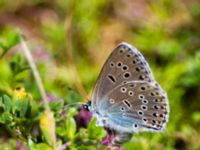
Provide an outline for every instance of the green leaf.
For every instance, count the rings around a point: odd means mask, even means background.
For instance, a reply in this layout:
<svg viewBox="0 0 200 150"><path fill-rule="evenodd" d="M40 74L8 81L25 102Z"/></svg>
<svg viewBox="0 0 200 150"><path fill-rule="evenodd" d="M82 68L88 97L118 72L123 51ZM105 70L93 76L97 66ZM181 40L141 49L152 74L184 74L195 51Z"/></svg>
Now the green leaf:
<svg viewBox="0 0 200 150"><path fill-rule="evenodd" d="M35 147L36 145L29 137L28 142L28 148L31 150L35 150L36 148Z"/></svg>
<svg viewBox="0 0 200 150"><path fill-rule="evenodd" d="M76 92L72 90L69 90L67 94L66 101L70 104L77 102L78 102L79 99L80 101L80 95Z"/></svg>
<svg viewBox="0 0 200 150"><path fill-rule="evenodd" d="M17 30L12 30L14 29L10 30L9 30L2 34L5 34L3 35L2 35L2 39L4 39L0 41L0 48L3 49L3 52L0 57L4 56L9 49L10 49L18 43L19 43L20 39L19 36L19 32L18 34Z"/></svg>
<svg viewBox="0 0 200 150"><path fill-rule="evenodd" d="M2 99L3 106L5 110L6 111L10 112L12 108L12 102L10 98L6 95L4 95L3 94Z"/></svg>
<svg viewBox="0 0 200 150"><path fill-rule="evenodd" d="M65 124L66 126L66 131L67 137L71 140L73 140L75 136L76 128L76 123L73 117L68 117L66 120Z"/></svg>
<svg viewBox="0 0 200 150"><path fill-rule="evenodd" d="M73 116L77 115L78 111L77 113L77 109L72 107L73 108L69 108L67 112L67 115L72 117Z"/></svg>
<svg viewBox="0 0 200 150"><path fill-rule="evenodd" d="M40 143L42 144L37 144L36 146L36 150L53 150L51 147L44 143Z"/></svg>
<svg viewBox="0 0 200 150"><path fill-rule="evenodd" d="M145 149L144 144L141 142L137 142L133 143L132 141L130 142L126 142L128 143L123 144L123 148L127 150L130 149L139 149L137 150L141 149Z"/></svg>
<svg viewBox="0 0 200 150"><path fill-rule="evenodd" d="M94 139L96 139L101 140L104 136L105 138L106 132L103 127L97 127L96 124L96 118L93 118L88 125L88 129L87 127L88 130L89 138Z"/></svg>
<svg viewBox="0 0 200 150"><path fill-rule="evenodd" d="M4 124L11 123L13 119L12 115L8 112L5 112L1 114L0 117L0 123Z"/></svg>
<svg viewBox="0 0 200 150"><path fill-rule="evenodd" d="M24 116L28 113L26 112L30 112L30 104L28 99L26 98L24 99L16 100L15 103L15 110L19 115L19 117L26 117Z"/></svg>
<svg viewBox="0 0 200 150"><path fill-rule="evenodd" d="M31 150L52 150L52 148L46 144L44 143L40 143L38 144L34 143L30 138L28 141L28 148Z"/></svg>
<svg viewBox="0 0 200 150"><path fill-rule="evenodd" d="M50 103L49 102L51 110L54 111L58 111L62 109L62 103L61 103L57 101L54 101Z"/></svg>
<svg viewBox="0 0 200 150"><path fill-rule="evenodd" d="M16 54L13 58L11 64L10 62L10 67L14 75L15 74L19 73L23 71L24 71L23 61L24 63L24 61L21 55L20 54Z"/></svg>
<svg viewBox="0 0 200 150"><path fill-rule="evenodd" d="M70 148L68 149L72 150L76 150L78 149L74 146L76 145L70 145Z"/></svg>
<svg viewBox="0 0 200 150"><path fill-rule="evenodd" d="M200 122L200 112L194 112L192 115L192 119L196 122Z"/></svg>
<svg viewBox="0 0 200 150"><path fill-rule="evenodd" d="M20 39L20 38L17 32L16 31L12 31L8 33L6 45L8 49L9 48L10 50L10 48L18 43L19 43Z"/></svg>
<svg viewBox="0 0 200 150"><path fill-rule="evenodd" d="M85 149L90 150L98 150L96 149L101 150L106 149L104 148L100 148L96 146L98 145L84 145L78 146L80 145L77 146L79 150L87 150ZM71 150L71 146L70 149Z"/></svg>

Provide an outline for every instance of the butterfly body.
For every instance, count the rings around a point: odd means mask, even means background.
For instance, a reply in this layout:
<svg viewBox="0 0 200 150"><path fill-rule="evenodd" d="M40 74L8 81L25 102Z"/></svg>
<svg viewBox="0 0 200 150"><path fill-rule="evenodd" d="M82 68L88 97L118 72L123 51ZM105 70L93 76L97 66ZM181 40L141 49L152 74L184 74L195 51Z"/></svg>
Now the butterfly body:
<svg viewBox="0 0 200 150"><path fill-rule="evenodd" d="M121 43L115 48L108 58L103 67L100 74L98 79L94 90L92 100L89 109L97 119L97 125L103 126L110 129L115 131L121 134L121 138L125 135L129 135L127 137L132 133L140 131L160 131L164 129L168 119L169 111L167 96L165 92L155 80L148 64L145 59L142 55L137 49L126 43Z"/></svg>

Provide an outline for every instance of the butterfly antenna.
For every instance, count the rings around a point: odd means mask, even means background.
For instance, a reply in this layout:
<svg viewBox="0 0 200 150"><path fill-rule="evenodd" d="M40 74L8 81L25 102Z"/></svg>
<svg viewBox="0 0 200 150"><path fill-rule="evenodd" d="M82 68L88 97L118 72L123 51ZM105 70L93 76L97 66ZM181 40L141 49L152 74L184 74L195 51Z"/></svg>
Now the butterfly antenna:
<svg viewBox="0 0 200 150"><path fill-rule="evenodd" d="M74 106L79 106L80 107L82 105L87 104L84 102L74 102L76 103L71 103L64 106L63 107L64 110L67 110L69 108L67 107Z"/></svg>

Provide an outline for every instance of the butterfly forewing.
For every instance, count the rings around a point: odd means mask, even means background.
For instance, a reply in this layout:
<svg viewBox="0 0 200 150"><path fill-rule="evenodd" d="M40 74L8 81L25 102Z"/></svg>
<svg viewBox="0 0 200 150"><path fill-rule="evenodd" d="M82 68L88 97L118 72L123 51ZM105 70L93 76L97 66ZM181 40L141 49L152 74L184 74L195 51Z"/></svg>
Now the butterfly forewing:
<svg viewBox="0 0 200 150"><path fill-rule="evenodd" d="M119 85L126 82L127 81L140 81L155 82L152 74L148 64L142 55L137 49L126 43L121 43L114 49L105 63L102 69L99 77L96 83L96 85L93 94L93 106L98 104L98 101L102 99L102 97L103 97L114 88Z"/></svg>

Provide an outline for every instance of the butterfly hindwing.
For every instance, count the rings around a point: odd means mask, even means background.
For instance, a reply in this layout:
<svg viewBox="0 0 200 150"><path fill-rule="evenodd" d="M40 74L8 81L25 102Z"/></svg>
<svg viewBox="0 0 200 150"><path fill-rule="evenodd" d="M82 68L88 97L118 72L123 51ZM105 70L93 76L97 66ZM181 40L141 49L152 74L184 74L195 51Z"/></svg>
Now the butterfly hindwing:
<svg viewBox="0 0 200 150"><path fill-rule="evenodd" d="M121 85L114 89L110 94L107 95L102 99L107 100L107 108L105 113L108 117L109 127L118 130L126 132L134 132L147 130L151 130L155 131L163 129L168 119L169 110L168 106L167 97L165 93L153 84L145 81L132 81Z"/></svg>

